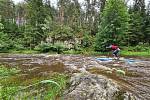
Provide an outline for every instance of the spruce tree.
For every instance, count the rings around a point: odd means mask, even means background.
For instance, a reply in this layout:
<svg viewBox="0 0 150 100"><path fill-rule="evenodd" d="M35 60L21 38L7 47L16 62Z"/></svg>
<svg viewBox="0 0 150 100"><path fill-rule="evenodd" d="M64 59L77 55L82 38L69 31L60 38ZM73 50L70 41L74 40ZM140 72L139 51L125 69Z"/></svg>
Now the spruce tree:
<svg viewBox="0 0 150 100"><path fill-rule="evenodd" d="M105 47L108 45L113 44L111 43L120 44L120 40L121 40L123 36L126 32L128 28L128 24L129 16L127 10L127 8L125 4L124 0L108 0L106 3L106 5L103 11L103 12L100 25L99 26L99 30L96 37L95 48L96 51L105 51Z"/></svg>
<svg viewBox="0 0 150 100"><path fill-rule="evenodd" d="M144 38L145 41L143 42L149 43L150 46L150 1L147 6L147 10L146 8L147 11L146 12L145 25Z"/></svg>
<svg viewBox="0 0 150 100"><path fill-rule="evenodd" d="M130 18L131 19L129 23L130 23L129 29L129 33L128 35L129 39L127 40L129 40L129 44L132 46L135 46L139 44L140 43L146 42L145 41L145 35L146 37L145 32L147 25L148 21L146 16L145 5L144 0L134 0L134 3L132 7L131 6L129 10Z"/></svg>

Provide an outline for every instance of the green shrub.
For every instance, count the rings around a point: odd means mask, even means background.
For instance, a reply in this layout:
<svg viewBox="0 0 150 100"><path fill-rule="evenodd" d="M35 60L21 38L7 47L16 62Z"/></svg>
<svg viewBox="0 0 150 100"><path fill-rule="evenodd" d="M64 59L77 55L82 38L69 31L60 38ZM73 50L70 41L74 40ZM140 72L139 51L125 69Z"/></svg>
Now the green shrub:
<svg viewBox="0 0 150 100"><path fill-rule="evenodd" d="M61 42L56 42L54 45L54 47L56 51L58 54L62 53L65 49L66 48L64 44Z"/></svg>
<svg viewBox="0 0 150 100"><path fill-rule="evenodd" d="M131 47L125 47L124 49L128 51L139 52L145 52L150 51L150 47L149 44L145 43L139 43L139 44L133 47L129 46Z"/></svg>
<svg viewBox="0 0 150 100"><path fill-rule="evenodd" d="M91 34L86 33L83 38L82 41L82 47L87 48L85 47L90 47L93 43L94 42L92 36L89 35Z"/></svg>
<svg viewBox="0 0 150 100"><path fill-rule="evenodd" d="M13 43L11 39L9 39L8 35L6 33L0 32L0 52L7 52L13 45Z"/></svg>
<svg viewBox="0 0 150 100"><path fill-rule="evenodd" d="M1 22L0 24L0 30L1 32L4 28L4 26Z"/></svg>
<svg viewBox="0 0 150 100"><path fill-rule="evenodd" d="M57 25L53 31L49 33L49 36L52 38L53 42L56 41L63 41L73 39L74 35L73 33L73 29L71 27L63 25Z"/></svg>
<svg viewBox="0 0 150 100"><path fill-rule="evenodd" d="M134 47L134 51L146 51L150 50L149 44L145 43L139 43L138 45Z"/></svg>
<svg viewBox="0 0 150 100"><path fill-rule="evenodd" d="M52 44L46 43L42 43L40 44L34 48L35 50L41 52L45 53L51 51L52 50L53 52L53 48Z"/></svg>
<svg viewBox="0 0 150 100"><path fill-rule="evenodd" d="M56 42L54 45L49 43L42 43L35 47L35 50L39 51L44 53L52 51L53 52L57 52L59 54L63 52L63 50L67 49L66 48L65 45L61 42Z"/></svg>

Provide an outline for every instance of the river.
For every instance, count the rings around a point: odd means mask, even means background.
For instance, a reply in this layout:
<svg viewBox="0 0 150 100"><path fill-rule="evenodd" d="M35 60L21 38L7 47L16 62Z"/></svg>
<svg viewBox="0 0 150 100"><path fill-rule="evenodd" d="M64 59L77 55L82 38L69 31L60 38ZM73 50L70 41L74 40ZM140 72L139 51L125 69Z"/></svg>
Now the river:
<svg viewBox="0 0 150 100"><path fill-rule="evenodd" d="M0 54L0 63L9 67L16 67L20 68L23 75L27 75L21 80L25 80L26 78L39 77L45 75L51 71L55 72L64 73L71 73L82 72L87 71L94 74L101 74L110 78L117 82L124 89L131 92L142 100L150 100L150 58L145 59L141 58L127 58L129 59L121 58L123 59L117 61L115 60L109 61L105 61L97 60L98 57L91 56L73 55L58 55L38 54L31 54L33 55L25 54ZM112 76L110 74L110 76L105 73L105 70L107 70L107 68L114 68L124 70L126 73L126 75L122 77ZM100 65L103 70L93 69L91 68L99 68Z"/></svg>

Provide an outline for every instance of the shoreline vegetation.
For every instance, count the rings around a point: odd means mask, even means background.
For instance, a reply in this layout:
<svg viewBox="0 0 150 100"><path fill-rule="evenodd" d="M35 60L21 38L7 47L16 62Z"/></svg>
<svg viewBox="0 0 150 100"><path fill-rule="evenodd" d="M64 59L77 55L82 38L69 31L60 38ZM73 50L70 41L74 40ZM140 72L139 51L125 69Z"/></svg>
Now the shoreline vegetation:
<svg viewBox="0 0 150 100"><path fill-rule="evenodd" d="M117 45L121 49L120 56L142 56L146 57L150 56L150 6L150 2L146 4L142 1L134 1L133 5L129 5L122 0L102 0L100 3L95 0L85 0L85 6L78 0L58 0L57 7L52 6L53 4L48 0L24 0L16 5L12 0L1 0L0 3L0 53L12 53L34 54L39 53L62 54L71 54L94 55L101 55L112 56L111 52L107 47L113 44Z"/></svg>
<svg viewBox="0 0 150 100"><path fill-rule="evenodd" d="M105 52L97 52L93 50L83 49L84 50L76 51L75 50L61 51L63 52L59 54L77 54L92 56L110 56L110 57L112 56L112 52L111 51ZM144 51L133 51L121 50L120 55L119 53L120 57L127 57L125 56L130 57L150 57L150 50ZM50 54L58 54L57 52L52 51L46 52L42 52L34 50L22 50L16 51L18 50L10 50L6 52L0 52L0 54L4 53L17 54L39 54L43 53Z"/></svg>
<svg viewBox="0 0 150 100"><path fill-rule="evenodd" d="M129 0L23 0L17 4L14 3L14 0L0 0L0 59L0 80L0 100L10 100L10 98L15 98L20 100L20 97L18 99L16 97L24 95L21 100L25 100L29 97L31 100L42 97L43 95L43 91L47 90L44 94L49 99L41 99L44 100L61 100L56 98L61 97L63 91L70 85L68 81L71 77L68 75L80 72L85 72L86 68L83 68L88 64L87 68L93 66L98 66L104 68L97 61L93 62L93 60L83 60L86 58L93 58L101 56L113 57L112 52L108 47L113 44L118 46L121 50L119 53L120 58L133 58L150 59L150 2L144 3L145 0L133 0L132 4L128 6ZM67 55L66 60L68 66L69 63L72 68L70 73L66 76L66 71L63 63L59 62L53 57L49 60L49 55L56 56L54 55L60 54L58 61L66 55ZM7 56L12 56L13 54L18 56L25 54L26 57L31 56L29 59L12 58L7 61ZM148 76L147 70L149 63L145 67L141 67L144 75L145 74L144 78ZM143 81L147 84L140 83L138 80L139 87L147 86L150 87L146 82L149 82L149 80ZM39 56L40 54L44 56L44 60L40 57L34 61L32 55ZM147 95L143 94L143 91L137 93L141 94L141 92L144 96L150 96L150 91L148 91L147 87L146 90ZM63 69L63 72L54 73L53 68L61 70ZM34 88L28 88L21 92L17 92L19 88L23 89L30 86ZM95 97L96 94L90 93L90 95L85 95ZM141 71L140 67L136 67L136 73L137 69ZM75 65L79 63L85 63L84 67L83 64ZM101 91L106 95L108 92ZM48 83L44 88L42 85ZM58 1L55 4L51 1ZM46 60L48 64L44 65ZM19 65L21 61L24 64ZM141 77L138 79L136 79L141 81ZM138 87L136 83L134 87ZM16 93L18 94L14 95L11 93ZM76 55L80 57L75 58ZM97 95L101 94L99 91ZM87 93L83 93L82 96ZM14 97L8 97L12 95ZM108 83L106 82L100 82L103 83ZM17 66L12 66L16 64ZM90 88L91 90L95 90ZM131 97L128 99L132 99ZM19 67L20 69L16 68ZM39 90L38 85L40 88Z"/></svg>

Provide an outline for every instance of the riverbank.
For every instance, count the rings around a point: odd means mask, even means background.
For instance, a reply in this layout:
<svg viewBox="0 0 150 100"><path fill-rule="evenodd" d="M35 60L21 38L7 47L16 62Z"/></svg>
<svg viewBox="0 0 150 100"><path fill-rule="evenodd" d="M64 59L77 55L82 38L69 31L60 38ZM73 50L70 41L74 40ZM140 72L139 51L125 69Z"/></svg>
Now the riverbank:
<svg viewBox="0 0 150 100"><path fill-rule="evenodd" d="M64 51L60 54L78 54L82 55L95 56L107 56L112 57L112 52L111 51L107 52L98 52L94 51L91 49L85 49L78 51L72 50ZM144 52L140 51L133 51L121 50L120 55L122 57L147 57L145 58L150 57L150 51L142 51ZM21 50L17 51L15 50L11 50L5 53L16 54L40 54L43 53L38 51L32 50ZM57 52L51 52L53 51L50 52L46 52L46 54L57 54ZM1 53L3 53L2 51Z"/></svg>
<svg viewBox="0 0 150 100"><path fill-rule="evenodd" d="M49 77L50 74L50 77L53 72L62 73L67 73L72 78L69 78L70 82L66 84L68 88L62 91L66 91L69 87L69 92L63 92L66 93L62 95L69 95L66 97L75 98L74 96L79 96L74 94L72 91L80 92L79 95L83 95L81 97L90 98L98 97L94 100L100 100L97 98L104 96L102 97L107 98L102 92L101 96L97 90L97 87L94 87L93 83L103 87L98 88L100 89L104 89L105 85L108 89L108 90L112 91L110 94L110 98L111 98L111 94L118 93L117 91L122 91L123 88L123 92L121 92L121 98L128 92L143 99L143 97L147 100L148 100L150 91L149 81L150 83L149 76L150 76L149 71L149 60L146 61L142 59L141 58L139 63L135 61L139 61L136 58L134 63L131 59L132 62L126 62L127 60L123 58L122 59L122 60L117 61L113 60L109 61L101 61L96 59L99 57L95 56L73 55L64 55L62 54L58 55L52 54L54 55L46 54L3 54L1 55L0 56L0 63L4 65L7 65L7 68L15 68L13 67L19 68L21 74L17 74L16 78L15 76L11 77L12 78L7 77L10 81L17 80L23 82L22 86L33 84L43 80L51 79L53 78ZM125 76L118 76L114 73L112 71L114 68L119 71L121 70L125 72ZM88 97L88 96L93 93L92 91L97 91L95 95L96 96ZM12 90L14 85L16 85L17 81L12 82L16 84L11 84ZM114 87L114 85L110 86L110 85L115 83L116 85L117 83L117 88ZM84 88L80 88L82 84L84 84ZM55 78L56 80L54 81L59 82L59 79ZM85 93L84 93L84 89L89 90ZM7 81L4 85L8 86ZM108 83L108 87L106 84L104 83ZM31 89L30 88L32 94L32 87ZM115 89L114 93L113 88L115 88ZM91 84L91 87L88 85ZM140 87L144 87L145 88L140 88ZM44 82L48 82L50 81L46 81ZM81 83L81 85L79 84L77 83ZM105 91L106 93L109 91ZM32 82L34 83L29 83ZM89 99L92 100L94 99ZM128 100L130 99L125 99ZM137 100L139 99L134 99Z"/></svg>

